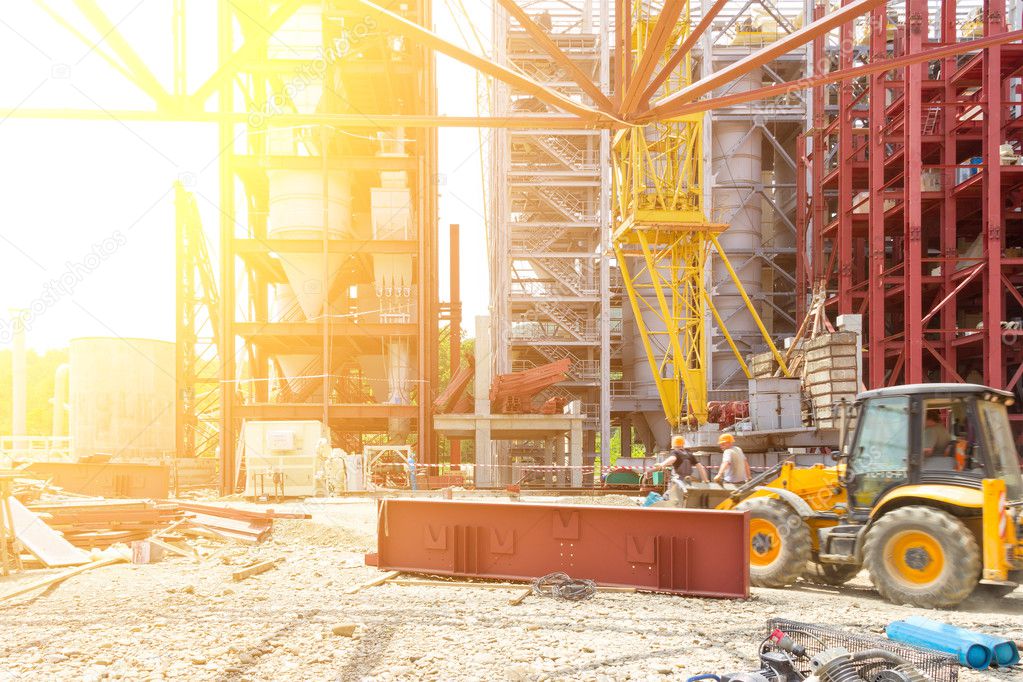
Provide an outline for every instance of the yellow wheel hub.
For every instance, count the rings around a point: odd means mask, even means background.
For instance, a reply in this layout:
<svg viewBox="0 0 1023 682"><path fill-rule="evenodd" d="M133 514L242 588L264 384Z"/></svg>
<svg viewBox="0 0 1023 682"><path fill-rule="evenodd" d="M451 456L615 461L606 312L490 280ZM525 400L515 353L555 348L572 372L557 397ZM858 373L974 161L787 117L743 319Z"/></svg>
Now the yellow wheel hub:
<svg viewBox="0 0 1023 682"><path fill-rule="evenodd" d="M890 573L905 582L914 585L927 585L936 580L942 573L945 563L944 552L939 542L930 535L921 531L904 531L891 538L885 549L885 560Z"/></svg>
<svg viewBox="0 0 1023 682"><path fill-rule="evenodd" d="M782 541L781 536L775 524L765 519L759 518L752 518L750 522L751 554L751 566L767 566L774 562L780 553Z"/></svg>

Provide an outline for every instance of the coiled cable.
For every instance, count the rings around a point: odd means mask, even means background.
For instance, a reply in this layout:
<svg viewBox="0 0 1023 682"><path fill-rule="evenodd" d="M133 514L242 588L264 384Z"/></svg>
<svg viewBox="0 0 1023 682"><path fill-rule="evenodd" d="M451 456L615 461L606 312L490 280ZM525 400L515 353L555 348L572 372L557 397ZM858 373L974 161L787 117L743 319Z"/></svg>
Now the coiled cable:
<svg viewBox="0 0 1023 682"><path fill-rule="evenodd" d="M539 596L546 596L571 601L582 601L593 597L597 591L597 587L595 581L584 579L574 579L562 572L554 572L536 579L532 583L532 593Z"/></svg>

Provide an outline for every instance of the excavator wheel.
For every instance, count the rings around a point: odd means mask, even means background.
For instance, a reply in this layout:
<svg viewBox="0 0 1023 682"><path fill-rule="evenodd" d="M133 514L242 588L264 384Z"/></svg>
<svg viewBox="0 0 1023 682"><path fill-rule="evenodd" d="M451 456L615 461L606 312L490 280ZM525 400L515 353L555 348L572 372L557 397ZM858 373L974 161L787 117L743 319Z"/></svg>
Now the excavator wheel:
<svg viewBox="0 0 1023 682"><path fill-rule="evenodd" d="M926 506L906 506L887 513L868 531L864 547L864 563L878 592L890 602L924 608L950 608L960 603L974 590L981 575L981 554L974 535L959 519L943 511Z"/></svg>
<svg viewBox="0 0 1023 682"><path fill-rule="evenodd" d="M824 585L839 586L843 585L857 576L862 569L860 565L830 564L812 564L807 570L803 577L808 581Z"/></svg>
<svg viewBox="0 0 1023 682"><path fill-rule="evenodd" d="M796 512L781 500L770 498L755 498L739 503L737 509L750 511L750 581L754 586L776 588L793 584L802 574L811 556L811 544L807 526Z"/></svg>

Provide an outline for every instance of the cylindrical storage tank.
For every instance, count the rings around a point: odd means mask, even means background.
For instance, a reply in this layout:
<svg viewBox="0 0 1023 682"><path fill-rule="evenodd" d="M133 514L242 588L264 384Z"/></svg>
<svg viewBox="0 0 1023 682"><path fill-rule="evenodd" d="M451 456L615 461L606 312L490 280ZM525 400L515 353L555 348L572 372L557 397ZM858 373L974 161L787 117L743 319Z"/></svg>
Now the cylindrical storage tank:
<svg viewBox="0 0 1023 682"><path fill-rule="evenodd" d="M319 240L324 239L324 227L328 239L352 239L351 218L351 195L348 175L343 172L329 172L324 183L324 173L315 171L275 170L269 172L269 218L268 237L272 239ZM330 254L325 258L322 251L310 253L281 253L282 266L302 310L307 318L316 319L323 311L324 292L328 291L343 262L342 254Z"/></svg>
<svg viewBox="0 0 1023 682"><path fill-rule="evenodd" d="M101 337L72 339L69 354L70 429L72 453L77 457L105 454L121 459L154 458L175 454L175 343L149 339Z"/></svg>
<svg viewBox="0 0 1023 682"><path fill-rule="evenodd" d="M762 214L761 195L755 190L762 183L762 135L750 119L742 120L715 120L712 126L713 221L727 223L728 227L719 239L746 292L756 306L762 287L762 260L753 255L760 251L762 243ZM717 286L713 296L714 304L732 336L744 352L759 345L760 333L753 316L749 311L723 264L716 258L711 279ZM713 354L710 388L745 387L745 377L732 351L727 346ZM729 93L745 92L761 86L761 72L758 68L729 87Z"/></svg>

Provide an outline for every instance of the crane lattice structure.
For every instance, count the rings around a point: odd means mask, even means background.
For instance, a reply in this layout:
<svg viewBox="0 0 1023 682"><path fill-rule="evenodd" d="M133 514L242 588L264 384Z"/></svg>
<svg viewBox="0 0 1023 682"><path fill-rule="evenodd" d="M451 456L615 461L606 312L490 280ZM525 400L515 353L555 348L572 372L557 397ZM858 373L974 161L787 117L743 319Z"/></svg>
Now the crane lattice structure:
<svg viewBox="0 0 1023 682"><path fill-rule="evenodd" d="M704 193L703 113L692 113L630 126L616 134L613 147L612 245L667 421L673 430L706 422L708 410L707 326L705 313L710 312L748 378L750 374L741 354L708 293L706 265L714 247L766 342L787 375L785 363L716 238L728 225L709 222ZM672 95L693 84L694 58L688 51L675 61L668 46L693 39L690 2L667 3L658 13L641 0L631 2L631 52L622 57L627 71L623 106L645 106L651 94ZM664 78L659 85L641 80L660 65Z"/></svg>

